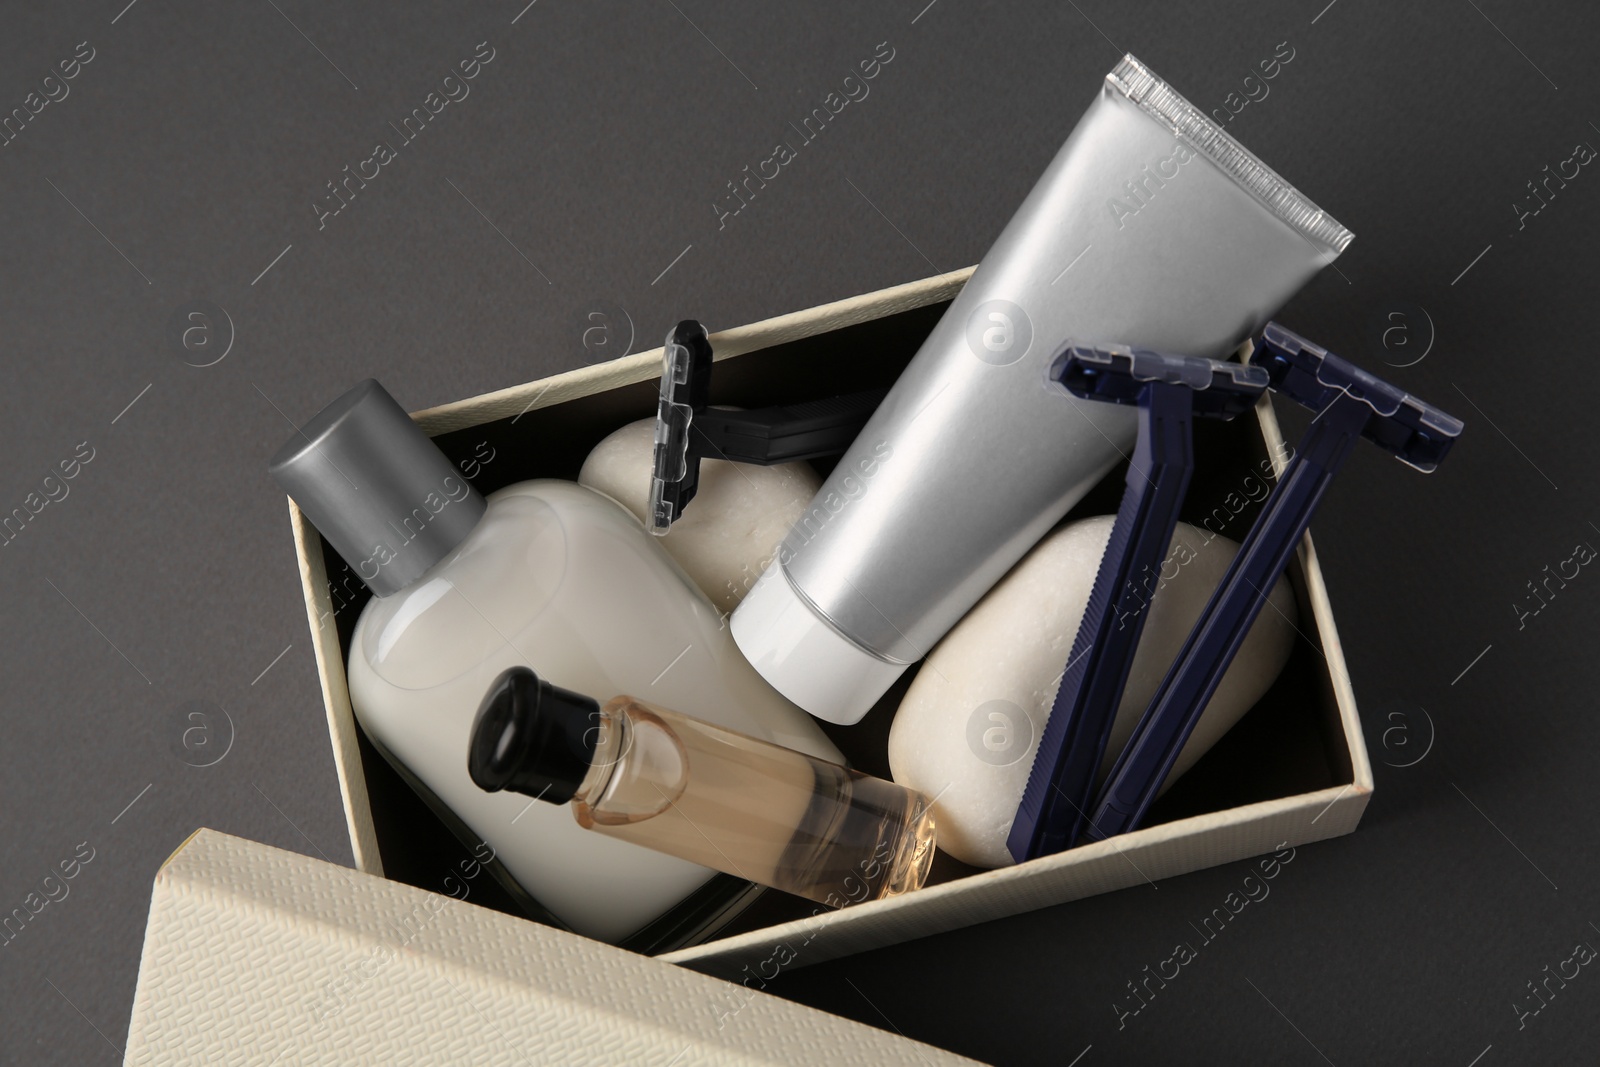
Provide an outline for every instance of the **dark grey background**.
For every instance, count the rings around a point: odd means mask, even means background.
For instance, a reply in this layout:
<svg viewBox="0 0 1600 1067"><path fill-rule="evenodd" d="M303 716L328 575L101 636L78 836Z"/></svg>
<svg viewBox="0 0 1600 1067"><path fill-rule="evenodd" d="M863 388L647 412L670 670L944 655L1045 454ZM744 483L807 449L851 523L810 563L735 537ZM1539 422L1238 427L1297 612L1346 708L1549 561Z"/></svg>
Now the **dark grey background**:
<svg viewBox="0 0 1600 1067"><path fill-rule="evenodd" d="M1247 866L1226 867L782 975L778 993L974 1056L1004 1062L1546 1062L1589 1058L1600 1033L1600 975L1584 969L1535 1016L1527 984L1600 935L1596 692L1600 579L1584 571L1535 616L1526 584L1599 537L1591 411L1600 176L1587 166L1519 230L1514 202L1581 142L1600 146L1592 6L1495 0L1004 4L957 0L777 5L720 2L367 4L103 0L5 7L0 35L0 112L9 112L85 39L95 57L0 155L0 512L10 512L84 441L95 457L0 555L0 707L4 707L0 912L9 912L83 841L94 859L0 954L0 1060L112 1063L125 1038L152 875L191 830L204 825L347 864L350 860L281 494L263 468L290 428L358 378L375 374L412 410L582 365L585 314L620 307L647 348L679 316L730 326L976 262L1126 49L1209 110L1287 40L1295 56L1228 128L1359 235L1348 253L1281 313L1285 322L1466 418L1470 430L1445 470L1425 479L1362 450L1314 524L1378 773L1378 792L1357 835L1300 849L1271 890L1121 1030L1112 1004L1241 881ZM884 40L895 56L860 100L721 231L712 202ZM319 230L311 203L484 40L495 59L348 207ZM197 299L223 308L235 338L220 363L225 323L201 356L168 340L169 319Z"/></svg>

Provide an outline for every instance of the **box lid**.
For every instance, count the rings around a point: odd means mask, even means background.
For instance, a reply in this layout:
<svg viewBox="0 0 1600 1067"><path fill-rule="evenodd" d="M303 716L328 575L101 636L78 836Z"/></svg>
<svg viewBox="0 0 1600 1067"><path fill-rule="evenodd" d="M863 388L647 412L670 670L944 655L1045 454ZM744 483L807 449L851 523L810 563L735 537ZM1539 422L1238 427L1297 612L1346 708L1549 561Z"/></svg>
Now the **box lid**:
<svg viewBox="0 0 1600 1067"><path fill-rule="evenodd" d="M210 830L197 831L156 875L125 1060L126 1064L176 1063L393 1065L406 1063L745 1064L811 1061L842 1065L972 1063L951 1053L741 986L412 887Z"/></svg>

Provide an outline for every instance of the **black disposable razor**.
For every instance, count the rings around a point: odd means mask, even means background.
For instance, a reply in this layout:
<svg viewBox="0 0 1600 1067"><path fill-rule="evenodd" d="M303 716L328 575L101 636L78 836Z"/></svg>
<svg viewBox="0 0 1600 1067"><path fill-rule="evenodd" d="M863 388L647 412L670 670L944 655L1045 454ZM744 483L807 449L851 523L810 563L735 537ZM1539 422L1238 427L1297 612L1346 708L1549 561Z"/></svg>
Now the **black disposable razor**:
<svg viewBox="0 0 1600 1067"><path fill-rule="evenodd" d="M1258 367L1128 348L1071 346L1056 360L1050 375L1078 397L1139 407L1139 431L1122 501L1008 837L1008 848L1018 863L1070 847L1087 818L1100 768L1145 622L1143 606L1151 595L1169 546L1194 467L1192 423L1197 418L1230 419L1251 408L1269 385L1269 373Z"/></svg>
<svg viewBox="0 0 1600 1067"><path fill-rule="evenodd" d="M1138 828L1308 526L1331 481L1361 438L1368 439L1403 463L1425 473L1434 471L1462 433L1463 422L1275 323L1266 324L1251 362L1267 370L1273 391L1317 412L1233 561L1159 687L1096 800L1092 817L1082 831L1083 838L1096 841Z"/></svg>
<svg viewBox="0 0 1600 1067"><path fill-rule="evenodd" d="M747 410L727 410L708 406L713 355L705 327L697 320L682 320L665 339L650 496L651 533L665 535L697 492L700 460L708 458L766 466L838 454L846 451L888 390L877 389L794 404Z"/></svg>

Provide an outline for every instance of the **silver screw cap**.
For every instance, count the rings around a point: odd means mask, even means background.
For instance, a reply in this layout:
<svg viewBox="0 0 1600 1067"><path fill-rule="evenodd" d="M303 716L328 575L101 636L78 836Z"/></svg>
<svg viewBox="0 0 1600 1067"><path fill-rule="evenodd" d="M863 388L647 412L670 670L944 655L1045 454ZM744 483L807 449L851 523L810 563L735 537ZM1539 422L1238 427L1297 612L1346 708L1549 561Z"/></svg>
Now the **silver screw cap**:
<svg viewBox="0 0 1600 1067"><path fill-rule="evenodd" d="M327 406L296 433L271 459L268 471L379 598L407 588L469 535L486 511L486 501L376 380L367 378Z"/></svg>

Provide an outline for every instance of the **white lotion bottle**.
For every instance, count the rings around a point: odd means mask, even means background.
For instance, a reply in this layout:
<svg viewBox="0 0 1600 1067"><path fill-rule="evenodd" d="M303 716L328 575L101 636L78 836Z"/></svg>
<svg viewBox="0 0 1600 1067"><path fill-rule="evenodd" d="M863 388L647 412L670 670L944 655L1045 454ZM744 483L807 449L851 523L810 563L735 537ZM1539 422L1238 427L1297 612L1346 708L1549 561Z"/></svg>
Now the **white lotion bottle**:
<svg viewBox="0 0 1600 1067"><path fill-rule="evenodd" d="M707 720L835 763L845 761L811 718L768 686L738 652L718 612L635 519L613 500L570 481L540 479L508 486L484 497L475 490L377 382L369 378L324 409L272 459L270 472L376 595L364 608L347 651L347 682L356 717L374 745L453 828L489 844L505 874L543 911L579 934L652 952L696 939L753 897L748 886L699 865L582 830L564 811L509 794L483 792L469 777L467 756L474 714L491 684L506 668L522 664L574 691L643 693L665 706L692 707Z"/></svg>

